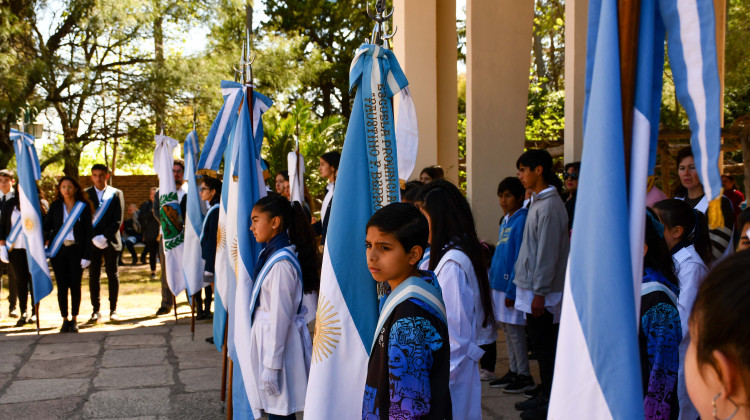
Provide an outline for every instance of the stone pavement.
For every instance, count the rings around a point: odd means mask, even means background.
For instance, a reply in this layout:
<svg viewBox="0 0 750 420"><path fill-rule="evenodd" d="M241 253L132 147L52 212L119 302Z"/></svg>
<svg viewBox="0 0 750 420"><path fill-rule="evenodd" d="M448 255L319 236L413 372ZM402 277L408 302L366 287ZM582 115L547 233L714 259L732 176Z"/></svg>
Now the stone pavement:
<svg viewBox="0 0 750 420"><path fill-rule="evenodd" d="M181 316L177 325L172 317L163 316L158 318L142 319L135 324L105 324L73 334L60 334L48 329L39 336L27 329L23 333L0 331L0 419L88 419L109 418L168 419L226 419L220 402L221 354L203 340L212 334L210 321L196 322L195 341L191 341L189 317ZM484 419L515 419L520 417L513 407L513 402L522 401L523 397L503 394L501 390L489 388L484 381L482 400ZM501 376L507 369L507 358L502 333L498 343L498 363L496 371Z"/></svg>

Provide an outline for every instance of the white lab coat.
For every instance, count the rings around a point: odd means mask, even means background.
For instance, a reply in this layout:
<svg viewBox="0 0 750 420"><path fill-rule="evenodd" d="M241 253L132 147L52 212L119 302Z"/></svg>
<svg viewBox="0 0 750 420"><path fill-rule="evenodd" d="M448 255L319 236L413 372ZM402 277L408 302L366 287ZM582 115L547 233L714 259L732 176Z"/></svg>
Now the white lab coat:
<svg viewBox="0 0 750 420"><path fill-rule="evenodd" d="M261 418L261 409L269 413L280 415L287 415L304 410L304 404L309 373L312 344L308 329L304 320L304 309L298 315L297 311L302 298L302 284L293 265L288 260L280 260L270 269L263 283L258 297L260 304L255 311L250 337L251 379L246 385L250 403L255 418ZM280 393L277 397L266 394L261 377L264 369L280 369L279 380Z"/></svg>
<svg viewBox="0 0 750 420"><path fill-rule="evenodd" d="M673 255L675 270L679 281L680 291L678 299L678 309L680 317L683 338L679 346L680 362L678 374L678 401L680 408L679 418L692 420L699 418L699 414L692 404L686 389L684 370L685 355L690 342L688 322L698 289L709 271L692 244L680 250Z"/></svg>
<svg viewBox="0 0 750 420"><path fill-rule="evenodd" d="M459 250L451 249L442 257L435 270L442 292L447 315L450 347L450 371L449 386L452 403L453 419L481 419L481 384L478 363L484 353L477 343L483 320L483 311L480 298L478 283L471 261L466 254ZM420 268L426 269L430 261L425 261Z"/></svg>

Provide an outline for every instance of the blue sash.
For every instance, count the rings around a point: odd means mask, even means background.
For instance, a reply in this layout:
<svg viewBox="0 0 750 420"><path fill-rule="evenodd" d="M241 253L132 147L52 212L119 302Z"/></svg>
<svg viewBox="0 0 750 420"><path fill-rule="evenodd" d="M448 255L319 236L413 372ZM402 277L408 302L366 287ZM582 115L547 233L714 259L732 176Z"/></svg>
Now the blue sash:
<svg viewBox="0 0 750 420"><path fill-rule="evenodd" d="M679 299L672 290L671 290L665 285L655 281L642 284L641 292L641 296L644 296L649 293L659 291L664 292L669 298L676 307Z"/></svg>
<svg viewBox="0 0 750 420"><path fill-rule="evenodd" d="M213 205L213 206L209 208L203 220L199 241L202 242L204 235L206 224L207 221L209 216L212 212L213 211L219 208L220 204L221 203L218 203Z"/></svg>
<svg viewBox="0 0 750 420"><path fill-rule="evenodd" d="M58 252L68 234L73 228L86 206L83 202L77 201L67 219L58 232L46 252L48 258L54 258Z"/></svg>
<svg viewBox="0 0 750 420"><path fill-rule="evenodd" d="M21 216L19 215L18 220L12 225L10 233L6 239L6 247L10 250L17 239L22 230Z"/></svg>
<svg viewBox="0 0 750 420"><path fill-rule="evenodd" d="M380 332L394 309L403 302L411 298L416 298L433 308L436 311L443 322L447 322L445 306L440 291L433 286L425 287L426 281L418 277L410 277L397 287L387 298L383 306L372 343L370 352L371 354Z"/></svg>
<svg viewBox="0 0 750 420"><path fill-rule="evenodd" d="M92 222L92 227L96 227L101 220L103 216L106 212L112 201L115 196L115 189L111 187L107 186L103 194L101 202L93 217Z"/></svg>
<svg viewBox="0 0 750 420"><path fill-rule="evenodd" d="M287 248L281 248L272 255L265 264L255 280L250 303L250 313L251 323L252 325L253 316L259 294L263 283L271 267L277 262L284 260L288 260L296 270L300 281L302 281L302 271L297 258L292 251ZM300 299L300 304L297 311L299 313L302 306L302 299Z"/></svg>
<svg viewBox="0 0 750 420"><path fill-rule="evenodd" d="M421 267L424 262L430 260L430 247L429 247L424 251L423 256L423 258L422 258L417 266L420 267Z"/></svg>

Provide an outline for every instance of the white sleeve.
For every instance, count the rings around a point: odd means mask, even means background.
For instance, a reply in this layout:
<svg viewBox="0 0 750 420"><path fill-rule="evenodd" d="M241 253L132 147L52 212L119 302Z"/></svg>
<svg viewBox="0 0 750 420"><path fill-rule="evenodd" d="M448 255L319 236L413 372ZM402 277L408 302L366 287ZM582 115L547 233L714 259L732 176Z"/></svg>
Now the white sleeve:
<svg viewBox="0 0 750 420"><path fill-rule="evenodd" d="M459 264L453 261L447 261L436 274L441 288L446 309L450 348L450 384L455 383L458 378L454 377L458 374L457 368L468 356L470 345L476 342L476 335L474 318L474 305L473 292L469 286L467 277Z"/></svg>
<svg viewBox="0 0 750 420"><path fill-rule="evenodd" d="M706 275L707 271L703 265L692 262L683 264L680 268L679 282L680 293L678 299L678 309L681 321L682 337L685 338L688 334L688 322L698 290Z"/></svg>
<svg viewBox="0 0 750 420"><path fill-rule="evenodd" d="M282 260L274 264L269 271L262 286L264 291L263 296L269 298L270 326L270 335L264 339L263 364L267 369L281 369L283 363L286 340L289 329L293 322L293 318L297 310L296 301L301 292L301 285L296 272L290 263Z"/></svg>

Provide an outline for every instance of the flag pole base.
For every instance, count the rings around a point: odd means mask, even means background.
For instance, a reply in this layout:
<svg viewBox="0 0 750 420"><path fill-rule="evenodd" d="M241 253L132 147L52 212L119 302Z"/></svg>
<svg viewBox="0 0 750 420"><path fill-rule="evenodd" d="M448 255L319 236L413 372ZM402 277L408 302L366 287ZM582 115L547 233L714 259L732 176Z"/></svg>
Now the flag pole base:
<svg viewBox="0 0 750 420"><path fill-rule="evenodd" d="M38 302L35 306L36 318L36 327L37 335L40 335L40 320L39 309L40 305Z"/></svg>
<svg viewBox="0 0 750 420"><path fill-rule="evenodd" d="M177 323L178 319L177 311L177 307L176 296L173 295L173 305L174 311L175 323Z"/></svg>
<svg viewBox="0 0 750 420"><path fill-rule="evenodd" d="M193 296L194 297L190 300L191 302L191 341L194 341L195 329L195 297Z"/></svg>

